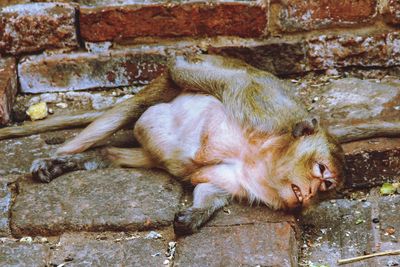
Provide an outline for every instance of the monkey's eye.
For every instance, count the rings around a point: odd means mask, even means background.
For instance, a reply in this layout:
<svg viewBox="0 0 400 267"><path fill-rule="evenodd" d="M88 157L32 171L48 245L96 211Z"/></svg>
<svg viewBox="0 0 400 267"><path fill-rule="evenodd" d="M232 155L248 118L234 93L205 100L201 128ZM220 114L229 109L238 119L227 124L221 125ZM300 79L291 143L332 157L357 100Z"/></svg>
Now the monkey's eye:
<svg viewBox="0 0 400 267"><path fill-rule="evenodd" d="M321 174L325 174L324 173L326 169L325 165L321 164L318 164L318 167Z"/></svg>
<svg viewBox="0 0 400 267"><path fill-rule="evenodd" d="M321 191L327 191L332 189L336 187L336 182L331 178L329 179L323 179L319 189Z"/></svg>

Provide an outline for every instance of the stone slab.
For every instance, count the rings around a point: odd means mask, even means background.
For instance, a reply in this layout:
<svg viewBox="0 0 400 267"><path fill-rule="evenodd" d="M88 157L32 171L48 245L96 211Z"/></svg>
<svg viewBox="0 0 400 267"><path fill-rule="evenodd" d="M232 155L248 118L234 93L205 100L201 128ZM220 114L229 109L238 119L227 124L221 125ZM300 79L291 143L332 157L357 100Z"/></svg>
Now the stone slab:
<svg viewBox="0 0 400 267"><path fill-rule="evenodd" d="M165 2L141 4L116 6L82 7L80 10L80 31L83 39L90 42L109 41L113 40L118 41L129 38L154 36L155 37L181 37L216 36L221 35L247 37L262 37L267 26L267 11L264 4L256 1L220 1L212 2L200 1L198 2Z"/></svg>
<svg viewBox="0 0 400 267"><path fill-rule="evenodd" d="M11 228L14 235L53 235L69 231L78 231L82 230L93 231L130 231L148 229L170 225L177 210L181 194L181 187L177 182L164 172L158 171L135 169L104 169L102 170L73 172L62 176L47 184L42 184L30 182L21 182L19 186L19 193L12 208Z"/></svg>
<svg viewBox="0 0 400 267"><path fill-rule="evenodd" d="M48 262L49 253L49 249L45 246L40 244L35 244L13 243L5 243L0 245L0 266L14 267L27 266L47 266Z"/></svg>
<svg viewBox="0 0 400 267"><path fill-rule="evenodd" d="M7 236L11 235L10 226L10 211L12 199L12 196L10 190L9 190L7 181L0 174L0 237Z"/></svg>
<svg viewBox="0 0 400 267"><path fill-rule="evenodd" d="M78 46L75 24L75 6L64 3L30 3L17 5L7 6L0 9L0 53L9 53L15 55L22 53L35 52L41 51L45 49L64 48L73 48Z"/></svg>
<svg viewBox="0 0 400 267"><path fill-rule="evenodd" d="M34 93L62 91L80 90L96 88L104 88L126 86L136 83L145 84L159 75L163 72L167 59L165 51L161 50L153 50L147 51L141 48L92 53L83 52L73 53L67 53L48 55L36 55L28 56L21 60L18 66L19 79L22 93Z"/></svg>
<svg viewBox="0 0 400 267"><path fill-rule="evenodd" d="M5 125L11 121L11 114L12 108L17 92L18 88L17 81L16 62L14 58L0 58L0 125Z"/></svg>
<svg viewBox="0 0 400 267"><path fill-rule="evenodd" d="M168 246L166 241L161 239L148 239L138 236L124 238L120 241L105 239L105 240L89 237L82 233L77 234L64 234L60 239L58 247L53 251L49 262L57 266L64 263L68 266L162 266L163 262L166 258L164 254Z"/></svg>
<svg viewBox="0 0 400 267"><path fill-rule="evenodd" d="M199 232L192 235L178 239L177 252L177 257L174 262L175 266L288 266L296 266L297 260L297 244L296 240L297 224L293 215L282 212L276 212L271 210L263 205L250 207L246 202L231 204L216 214L214 218L205 225Z"/></svg>
<svg viewBox="0 0 400 267"><path fill-rule="evenodd" d="M303 251L301 263L312 264L323 264L331 266L337 266L337 260L343 258L348 258L381 251L386 251L390 249L399 249L399 236L397 232L393 237L385 234L385 229L388 225L396 228L400 227L398 221L398 213L397 209L400 199L400 195L384 197L379 197L374 190L366 201L342 199L340 200L323 202L303 218L302 224L306 234L304 237ZM398 261L398 257L394 256L379 257L346 265L347 266L388 266L389 261ZM376 224L372 221L376 218L380 219Z"/></svg>
<svg viewBox="0 0 400 267"><path fill-rule="evenodd" d="M175 266L261 266L297 266L297 244L295 238L295 234L289 223L256 223L243 225L220 227L212 227L206 226L200 232L184 238L182 240L178 240L177 257L174 262Z"/></svg>

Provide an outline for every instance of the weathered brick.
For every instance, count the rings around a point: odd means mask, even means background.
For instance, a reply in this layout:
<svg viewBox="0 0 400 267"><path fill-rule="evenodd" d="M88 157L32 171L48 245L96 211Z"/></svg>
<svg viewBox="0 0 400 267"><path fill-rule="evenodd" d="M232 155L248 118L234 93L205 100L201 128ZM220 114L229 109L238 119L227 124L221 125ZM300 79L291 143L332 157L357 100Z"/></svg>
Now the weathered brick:
<svg viewBox="0 0 400 267"><path fill-rule="evenodd" d="M7 124L11 119L11 114L12 106L14 102L17 91L17 82L16 63L14 58L7 58L3 59L0 59L0 125Z"/></svg>
<svg viewBox="0 0 400 267"><path fill-rule="evenodd" d="M371 36L351 35L334 35L330 36L322 35L316 38L312 38L304 40L263 44L258 44L242 46L237 45L233 46L211 46L208 52L239 58L261 69L269 71L275 74L282 75L335 68L350 67L390 67L400 64L400 36L398 31L386 33L376 34Z"/></svg>
<svg viewBox="0 0 400 267"><path fill-rule="evenodd" d="M208 2L186 3L166 3L119 6L111 7L80 8L80 28L81 34L84 40L94 42L112 40L119 40L127 38L144 37L152 36L157 37L210 36L224 35L246 37L259 37L263 35L267 24L267 14L265 6L260 4L255 1L248 1L228 2L223 1L215 3Z"/></svg>
<svg viewBox="0 0 400 267"><path fill-rule="evenodd" d="M14 235L52 235L69 231L85 230L90 231L105 231L110 230L131 231L147 229L171 225L178 208L181 192L181 187L174 179L162 171L133 169L106 169L94 171L80 171L67 174L47 184L42 184L26 182L20 182L19 193L16 198L11 213L11 228Z"/></svg>
<svg viewBox="0 0 400 267"><path fill-rule="evenodd" d="M166 53L155 51L144 52L140 48L135 50L119 50L106 52L92 53L85 52L47 55L37 55L25 57L19 64L18 68L21 90L23 92L34 93L60 91L78 90L102 87L114 87L131 85L133 83L146 83L156 77L163 72L167 59Z"/></svg>
<svg viewBox="0 0 400 267"><path fill-rule="evenodd" d="M388 23L393 24L399 24L400 22L400 2L397 0L385 0L387 1L382 1L383 5L381 8L381 12L384 18Z"/></svg>
<svg viewBox="0 0 400 267"><path fill-rule="evenodd" d="M230 205L225 210L226 212L221 211L197 233L178 240L177 257L173 266L288 266L296 266L297 260L297 246L295 230L296 226L295 220L293 216L282 212L275 212L264 206L253 207L249 207L247 203Z"/></svg>
<svg viewBox="0 0 400 267"><path fill-rule="evenodd" d="M372 21L376 17L377 11L377 0L354 0L350 1L346 0L338 0L334 1L326 0L293 0L291 1L285 1L287 5L283 5L278 16L279 18L280 30L288 32L318 29L335 26L345 26L368 22Z"/></svg>
<svg viewBox="0 0 400 267"><path fill-rule="evenodd" d="M398 32L393 32L391 33L379 34L371 36L320 36L319 38L311 39L308 42L309 47L307 52L308 62L310 70L314 70L331 68L355 66L364 66L369 67L373 66L382 67L393 66L399 64L400 60L400 37Z"/></svg>
<svg viewBox="0 0 400 267"><path fill-rule="evenodd" d="M214 47L209 47L208 52L222 55L239 58L256 67L270 72L276 74L284 75L287 74L304 72L308 68L307 63L306 51L307 47L305 41L290 43L285 42L251 46L236 46Z"/></svg>
<svg viewBox="0 0 400 267"><path fill-rule="evenodd" d="M356 188L364 188L379 185L385 182L392 182L400 180L400 139L396 138L390 139L379 138L366 141L360 141L348 143L343 145L345 151L346 167L346 186Z"/></svg>
<svg viewBox="0 0 400 267"><path fill-rule="evenodd" d="M204 227L200 232L184 238L178 241L177 256L174 266L274 266L297 266L297 244L295 238L295 234L289 223L254 223L256 224L219 227Z"/></svg>
<svg viewBox="0 0 400 267"><path fill-rule="evenodd" d="M45 49L58 48L75 47L78 45L76 36L75 17L75 7L69 4L55 3L33 3L31 4L25 4L3 7L0 11L0 53L7 53L16 54L40 51Z"/></svg>

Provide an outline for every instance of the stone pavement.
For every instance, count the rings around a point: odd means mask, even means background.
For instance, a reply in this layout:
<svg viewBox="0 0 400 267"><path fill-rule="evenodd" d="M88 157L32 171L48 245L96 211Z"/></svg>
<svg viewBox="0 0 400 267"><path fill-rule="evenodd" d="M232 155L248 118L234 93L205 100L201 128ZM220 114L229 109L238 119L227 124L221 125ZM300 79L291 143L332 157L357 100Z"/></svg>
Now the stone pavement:
<svg viewBox="0 0 400 267"><path fill-rule="evenodd" d="M0 141L0 214L0 266L337 266L338 259L393 249L399 249L399 213L400 195L381 197L375 188L385 181L398 181L400 176L400 139L379 138L345 144L347 171L347 187L337 199L325 201L303 215L294 215L271 211L263 206L250 207L245 203L234 203L221 211L197 233L186 237L176 237L171 226L175 212L191 202L191 189L184 187L162 171L152 171L137 169L109 169L75 172L62 176L48 184L40 184L33 182L27 173L33 158L49 156L66 139L76 134L79 130L66 130ZM328 81L318 88L306 79L293 81L305 103L313 109L330 125L343 125L383 118L389 120L398 117L398 98L400 85L397 81L379 82L350 78ZM397 266L400 256L376 258L344 266ZM125 130L114 136L111 144L132 144L130 130ZM89 153L97 156L98 148ZM361 108L365 111L360 114L354 111ZM350 91L345 98L340 96Z"/></svg>

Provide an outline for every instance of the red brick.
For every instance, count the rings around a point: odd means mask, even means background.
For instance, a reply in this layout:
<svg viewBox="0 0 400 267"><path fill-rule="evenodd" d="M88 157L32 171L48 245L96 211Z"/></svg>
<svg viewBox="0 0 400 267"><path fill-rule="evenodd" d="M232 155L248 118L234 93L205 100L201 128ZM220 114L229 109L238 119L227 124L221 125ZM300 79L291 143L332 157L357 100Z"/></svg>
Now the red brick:
<svg viewBox="0 0 400 267"><path fill-rule="evenodd" d="M263 35L267 24L267 20L266 9L264 5L257 4L255 0L246 2L232 2L210 3L200 2L196 3L174 4L167 3L155 4L133 5L113 7L80 8L80 28L81 34L84 40L94 42L129 38L153 36L156 37L180 37L187 36L191 37L202 36L214 36L221 35L247 37L259 37Z"/></svg>
<svg viewBox="0 0 400 267"><path fill-rule="evenodd" d="M11 116L11 111L12 107L17 91L17 80L16 67L16 63L14 58L7 58L5 59L0 59L0 125L4 125L10 122Z"/></svg>
<svg viewBox="0 0 400 267"><path fill-rule="evenodd" d="M344 26L353 25L361 23L369 22L375 18L377 11L377 0L338 0L334 1L328 0L293 0L291 1L287 1L287 5L282 8L279 15L279 23L282 31L299 31L325 28L335 26Z"/></svg>
<svg viewBox="0 0 400 267"><path fill-rule="evenodd" d="M388 23L393 24L399 24L400 22L400 2L397 0L388 0L390 1L386 1L385 5L382 7L381 12L384 18Z"/></svg>
<svg viewBox="0 0 400 267"><path fill-rule="evenodd" d="M20 53L41 51L45 49L75 47L78 45L77 41L75 23L75 9L72 5L57 3L31 3L5 7L0 10L0 53L20 54Z"/></svg>

